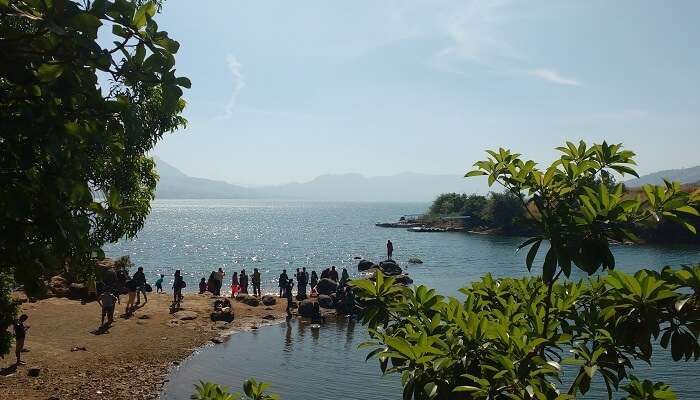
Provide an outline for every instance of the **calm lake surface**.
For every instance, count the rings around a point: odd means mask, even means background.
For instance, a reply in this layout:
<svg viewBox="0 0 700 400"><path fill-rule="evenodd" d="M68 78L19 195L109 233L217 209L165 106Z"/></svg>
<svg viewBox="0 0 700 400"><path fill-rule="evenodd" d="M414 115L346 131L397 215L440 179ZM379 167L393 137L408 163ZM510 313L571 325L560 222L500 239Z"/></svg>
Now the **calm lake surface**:
<svg viewBox="0 0 700 400"><path fill-rule="evenodd" d="M514 253L522 239L457 233L415 233L400 229L374 227L375 222L395 221L400 215L422 213L429 205L422 203L330 203L252 200L160 200L153 203L153 210L144 228L137 238L110 246L106 250L110 257L129 254L136 265L144 267L148 280L153 282L160 273L165 274L169 289L175 269L181 269L190 289L195 289L200 278L221 266L229 278L233 271L259 269L263 276L263 291L277 291L277 277L284 268L291 274L297 268L320 271L331 265L347 269L351 276L357 275L355 255L377 261L385 257L385 241L390 238L395 246L394 257L418 284L428 285L447 295L458 295L456 290L488 273L498 276L519 276L527 274L523 253ZM401 399L400 384L396 376L381 377L376 361L364 362L366 350L357 350L357 345L368 338L364 327L345 320L324 325L320 330L313 331L305 324L293 320L284 324L236 335L226 344L205 349L185 362L173 375L163 395L164 399L188 399L194 382L205 379L239 388L244 378L253 377L273 384L273 390L285 399L328 398L364 399L369 398ZM613 249L619 269L631 271L700 261L700 248L688 246L617 246ZM644 368L635 370L636 376L669 382L681 399L700 399L700 369L695 363L671 362L665 353L659 355L654 374ZM407 266L409 257L420 257L425 264ZM602 391L588 398L607 398Z"/></svg>

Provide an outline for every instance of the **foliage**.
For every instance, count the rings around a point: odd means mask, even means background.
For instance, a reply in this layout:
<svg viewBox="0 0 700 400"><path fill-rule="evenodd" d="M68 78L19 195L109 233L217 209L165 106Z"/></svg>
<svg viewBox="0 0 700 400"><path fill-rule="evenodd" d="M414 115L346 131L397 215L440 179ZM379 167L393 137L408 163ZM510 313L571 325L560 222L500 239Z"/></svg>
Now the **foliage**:
<svg viewBox="0 0 700 400"><path fill-rule="evenodd" d="M393 284L393 279L378 275L375 283L368 280L354 282L366 309L361 321L368 324L373 341L363 344L374 349L368 356L378 358L383 373L400 373L404 387L404 398L426 399L435 398L495 399L502 395L518 399L543 398L568 398L588 391L592 380L602 378L611 396L633 367L632 360L650 362L653 342L659 343L662 348L671 350L674 360L700 359L698 336L700 332L700 265L676 270L668 268L660 272L642 270L633 275L611 270L608 275L577 282L556 283L550 287L540 277L494 279L489 275L461 290L466 299L446 298L423 286L408 288ZM579 368L575 378L570 380L568 389L559 394L558 384L564 376L561 366L566 364ZM572 356L562 359L562 349L570 349ZM551 289L552 303L548 310L546 300ZM631 392L636 386L633 380L625 389ZM553 318L549 324L544 324L547 312Z"/></svg>
<svg viewBox="0 0 700 400"><path fill-rule="evenodd" d="M515 230L516 226L520 225L524 225L525 213L523 206L522 199L510 192L499 193L495 192L490 192L485 206L481 212L481 218L488 226L500 228L505 232L510 232Z"/></svg>
<svg viewBox="0 0 700 400"><path fill-rule="evenodd" d="M43 277L65 268L76 270L103 256L102 244L137 234L149 212L157 179L153 160L147 155L164 133L174 130L186 122L180 115L185 105L181 88L190 86L189 79L175 76L174 61L179 44L158 28L154 18L160 3L124 0L69 1L0 0L0 210L0 272L9 273L29 292L40 290Z"/></svg>
<svg viewBox="0 0 700 400"><path fill-rule="evenodd" d="M216 384L205 382L201 382L195 386L195 393L190 397L195 400L241 400L245 399L256 400L276 400L280 398L277 395L265 393L270 384L256 382L256 380L251 378L245 381L243 385L244 393L243 395L239 393L231 394L228 388Z"/></svg>
<svg viewBox="0 0 700 400"><path fill-rule="evenodd" d="M558 149L564 154L543 171L509 150L489 151L489 159L475 163L477 169L466 176L486 175L490 185L499 181L537 224L541 234L525 241L519 248L530 247L524 262L530 271L541 246L545 252L541 277L493 279L490 275L461 290L466 299L444 298L426 287L404 288L379 274L375 281L354 281L363 310L362 321L368 325L373 340L364 345L374 348L367 358L378 357L383 373L400 373L404 389L404 398L427 399L501 399L568 399L588 392L592 380L602 378L610 398L621 388L629 394L628 398L673 398L673 392L663 383L640 382L629 375L635 360L651 363L652 342L670 350L674 361L700 358L698 339L700 332L700 265L680 269L642 270L632 275L613 270L616 261L609 247L610 240L624 241L637 239L629 228L643 221L672 220L695 232L687 217L697 216L700 192L684 193L677 183L666 182L663 186L644 186L644 196L625 197L623 187L608 178L613 172L636 175L632 152L623 150L621 145L600 144L589 147L583 141L577 146L571 143ZM608 274L577 282L559 279L571 275L573 265L591 276L602 269ZM562 364L572 364L577 371L564 388ZM570 357L563 358L564 350L572 352Z"/></svg>
<svg viewBox="0 0 700 400"><path fill-rule="evenodd" d="M12 336L8 329L12 326L19 309L18 302L12 299L11 292L13 285L13 280L8 275L0 273L0 356L6 354L10 351L12 343Z"/></svg>
<svg viewBox="0 0 700 400"><path fill-rule="evenodd" d="M433 202L429 210L430 214L445 216L457 215L458 216L470 216L479 219L482 211L486 205L487 201L486 197L481 195L473 194L444 193L438 196Z"/></svg>
<svg viewBox="0 0 700 400"><path fill-rule="evenodd" d="M131 260L129 255L123 255L118 258L114 261L114 265L115 269L121 269L128 270L133 266L133 262Z"/></svg>

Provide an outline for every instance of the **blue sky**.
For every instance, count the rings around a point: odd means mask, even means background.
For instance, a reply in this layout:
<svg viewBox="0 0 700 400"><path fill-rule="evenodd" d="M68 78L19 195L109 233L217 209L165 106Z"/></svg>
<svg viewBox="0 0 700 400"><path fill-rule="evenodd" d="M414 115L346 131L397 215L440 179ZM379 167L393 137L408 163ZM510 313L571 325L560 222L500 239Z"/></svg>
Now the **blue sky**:
<svg viewBox="0 0 700 400"><path fill-rule="evenodd" d="M178 72L191 78L194 87L186 92L188 127L167 137L156 147L155 154L191 175L254 185L310 180L319 174L357 172L370 176L389 175L405 171L441 174L462 174L490 148L509 147L537 161L546 162L555 156L553 148L568 140L621 142L637 152L640 172L700 165L700 55L698 51L700 2L692 1L401 1L192 1L168 0L158 18L159 25L182 44L177 59Z"/></svg>

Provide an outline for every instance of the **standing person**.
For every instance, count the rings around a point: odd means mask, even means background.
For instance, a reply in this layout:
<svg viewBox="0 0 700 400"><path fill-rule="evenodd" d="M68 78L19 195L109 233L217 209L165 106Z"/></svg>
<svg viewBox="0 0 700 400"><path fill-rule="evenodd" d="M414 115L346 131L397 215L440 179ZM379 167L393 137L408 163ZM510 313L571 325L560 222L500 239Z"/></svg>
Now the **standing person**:
<svg viewBox="0 0 700 400"><path fill-rule="evenodd" d="M285 292L285 296L287 300L287 305L286 310L288 315L291 316L291 312L293 300L293 294L292 296L293 291L294 281L293 279L289 279L286 283Z"/></svg>
<svg viewBox="0 0 700 400"><path fill-rule="evenodd" d="M238 292L240 289L238 274L237 272L234 272L232 277L231 284L231 289L232 297L235 297Z"/></svg>
<svg viewBox="0 0 700 400"><path fill-rule="evenodd" d="M211 293L215 295L216 293L216 284L217 286L216 277L216 271L211 271L207 283L207 290Z"/></svg>
<svg viewBox="0 0 700 400"><path fill-rule="evenodd" d="M244 268L240 273L239 277L241 289L241 293L243 293L247 294L248 292L248 283L249 283L247 274L246 273Z"/></svg>
<svg viewBox="0 0 700 400"><path fill-rule="evenodd" d="M127 281L125 285L127 290L128 296L126 307L125 314L128 315L132 314L135 308L135 302L136 294L138 289L138 285L135 279L132 278Z"/></svg>
<svg viewBox="0 0 700 400"><path fill-rule="evenodd" d="M349 275L345 267L342 270L341 277L339 283L339 284L341 287L345 286L350 279Z"/></svg>
<svg viewBox="0 0 700 400"><path fill-rule="evenodd" d="M278 282L279 290L279 297L281 297L285 296L285 292L287 284L288 278L287 272L286 269L283 269L283 272L280 274Z"/></svg>
<svg viewBox="0 0 700 400"><path fill-rule="evenodd" d="M108 289L103 291L97 299L97 303L101 306L101 326L105 326L105 317L107 317L107 324L112 324L115 306L115 302L119 304L119 298L112 293Z"/></svg>
<svg viewBox="0 0 700 400"><path fill-rule="evenodd" d="M173 305L177 304L179 306L182 299L182 289L186 287L186 284L183 279L180 270L176 270L174 275L173 292Z"/></svg>
<svg viewBox="0 0 700 400"><path fill-rule="evenodd" d="M327 268L322 271L320 278L323 279L329 278L330 269L328 268Z"/></svg>
<svg viewBox="0 0 700 400"><path fill-rule="evenodd" d="M145 287L147 282L146 281L145 275L143 271L143 267L138 267L137 271L134 275L132 279L136 282L137 288L136 294L137 296L135 305L140 305L140 299L142 293L144 297L144 305L147 301L146 291Z"/></svg>
<svg viewBox="0 0 700 400"><path fill-rule="evenodd" d="M199 283L199 294L204 294L207 290L208 286L205 278L203 277L202 277Z"/></svg>
<svg viewBox="0 0 700 400"><path fill-rule="evenodd" d="M306 294L306 287L308 282L306 278L306 275L305 266L303 270L298 272L297 274L298 294L298 295L302 295L305 296Z"/></svg>
<svg viewBox="0 0 700 400"><path fill-rule="evenodd" d="M312 292L317 285L319 280L319 278L315 271L312 271L311 273L310 282L310 286Z"/></svg>
<svg viewBox="0 0 700 400"><path fill-rule="evenodd" d="M162 287L164 279L164 274L160 274L159 280L158 278L155 283L157 293L163 293L163 287Z"/></svg>
<svg viewBox="0 0 700 400"><path fill-rule="evenodd" d="M254 271L252 275L253 292L254 296L261 296L261 292L260 288L261 284L261 275L258 269L259 268L254 268Z"/></svg>
<svg viewBox="0 0 700 400"><path fill-rule="evenodd" d="M24 347L26 336L29 326L24 325L25 321L29 318L26 314L22 314L14 325L14 329L16 344L16 348L15 352L16 356L16 365L23 365L26 363L21 360L21 354Z"/></svg>
<svg viewBox="0 0 700 400"><path fill-rule="evenodd" d="M330 272L329 270L329 274L328 278L334 281L334 282L338 282L338 273L335 267L336 266L332 266Z"/></svg>
<svg viewBox="0 0 700 400"><path fill-rule="evenodd" d="M217 282L216 291L216 295L219 296L223 285L223 281L225 274L225 273L222 268L218 268L218 270L215 274L216 284Z"/></svg>
<svg viewBox="0 0 700 400"><path fill-rule="evenodd" d="M393 242L392 244L391 240L388 240L386 245L387 251L387 255L389 260L391 260L393 255L393 249L394 251Z"/></svg>

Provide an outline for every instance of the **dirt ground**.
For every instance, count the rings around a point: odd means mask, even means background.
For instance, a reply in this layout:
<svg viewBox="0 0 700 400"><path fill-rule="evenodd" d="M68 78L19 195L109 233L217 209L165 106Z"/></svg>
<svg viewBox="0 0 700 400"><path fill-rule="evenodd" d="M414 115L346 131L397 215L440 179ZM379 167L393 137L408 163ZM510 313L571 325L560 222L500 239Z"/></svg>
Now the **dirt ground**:
<svg viewBox="0 0 700 400"><path fill-rule="evenodd" d="M116 315L123 313L126 296L121 296L121 303L115 312L115 323L104 334L95 334L100 322L100 306L95 302L86 303L60 298L51 298L35 302L22 304L22 312L30 316L25 325L29 326L25 346L30 350L21 356L26 365L14 367L14 350L0 361L0 399L145 399L156 398L166 379L169 369L191 354L198 347L226 338L230 333L277 322L285 318L286 300L278 299L276 305L253 307L234 301L235 320L229 324L211 322L209 317L214 298L209 295L185 294L181 310L197 313L195 319L181 320L185 313L171 314L169 308L173 295L150 293L146 304L128 319ZM29 368L40 368L39 375L33 378L28 375Z"/></svg>

